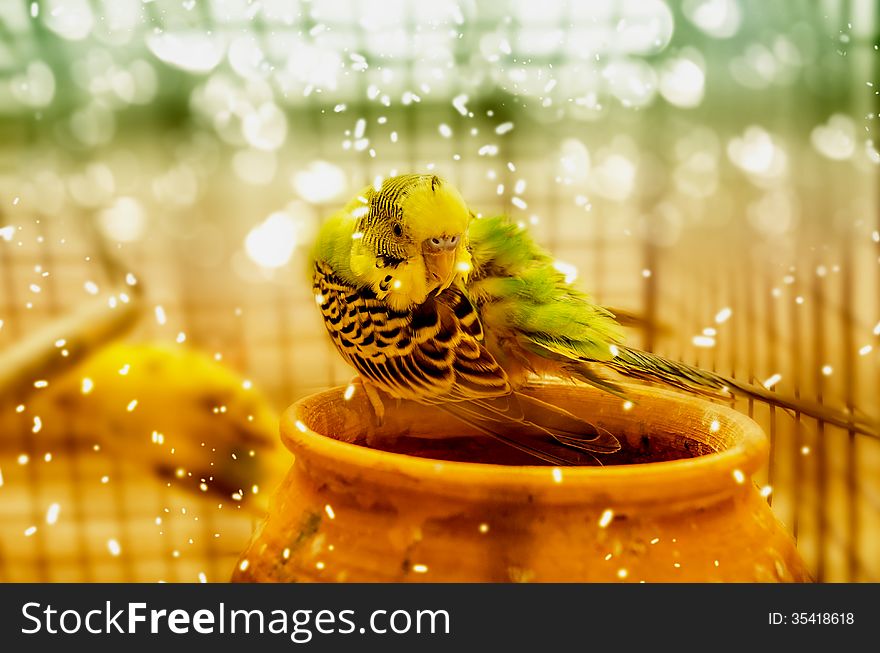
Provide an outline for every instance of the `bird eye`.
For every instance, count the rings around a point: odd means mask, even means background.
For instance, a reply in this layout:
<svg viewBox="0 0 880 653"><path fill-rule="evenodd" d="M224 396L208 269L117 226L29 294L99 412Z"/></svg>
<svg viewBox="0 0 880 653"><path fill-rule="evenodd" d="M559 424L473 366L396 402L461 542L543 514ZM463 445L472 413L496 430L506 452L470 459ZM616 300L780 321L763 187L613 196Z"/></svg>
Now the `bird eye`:
<svg viewBox="0 0 880 653"><path fill-rule="evenodd" d="M399 237L403 235L403 229L401 225L397 223L396 223L392 225L392 230L395 236Z"/></svg>
<svg viewBox="0 0 880 653"><path fill-rule="evenodd" d="M434 238L431 238L431 242L434 246L438 246L439 247L441 243L440 239L436 237L432 237Z"/></svg>
<svg viewBox="0 0 880 653"><path fill-rule="evenodd" d="M459 237L460 236L454 235L456 236L451 236L449 239L450 244L455 245L458 243Z"/></svg>

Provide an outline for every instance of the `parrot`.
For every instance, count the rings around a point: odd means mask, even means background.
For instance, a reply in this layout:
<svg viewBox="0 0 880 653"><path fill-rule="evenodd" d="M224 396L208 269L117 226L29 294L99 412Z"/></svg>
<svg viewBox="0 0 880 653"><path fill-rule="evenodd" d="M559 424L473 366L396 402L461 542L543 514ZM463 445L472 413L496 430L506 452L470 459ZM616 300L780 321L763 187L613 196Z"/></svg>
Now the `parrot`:
<svg viewBox="0 0 880 653"><path fill-rule="evenodd" d="M384 414L383 395L435 406L484 433L548 463L558 465L602 464L601 457L620 450L617 437L564 409L526 395L521 390L537 375L586 383L626 399L619 377L662 384L676 389L730 399L734 392L854 430L876 434L870 420L801 399L786 398L765 389L625 345L624 330L611 311L597 304L554 267L555 259L535 242L527 231L504 216L477 217L454 186L436 174L401 174L367 187L322 223L307 262L316 304L336 349L355 370L379 422Z"/></svg>

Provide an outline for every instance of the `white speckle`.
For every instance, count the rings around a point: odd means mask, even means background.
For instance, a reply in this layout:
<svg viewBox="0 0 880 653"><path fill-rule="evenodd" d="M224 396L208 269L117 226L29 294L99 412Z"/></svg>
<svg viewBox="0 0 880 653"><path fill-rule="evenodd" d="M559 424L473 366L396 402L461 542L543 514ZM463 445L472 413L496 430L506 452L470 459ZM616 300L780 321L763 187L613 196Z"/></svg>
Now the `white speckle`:
<svg viewBox="0 0 880 653"><path fill-rule="evenodd" d="M0 228L0 239L1 239L7 242L11 241L13 237L15 230L14 226L9 225L2 228Z"/></svg>
<svg viewBox="0 0 880 653"><path fill-rule="evenodd" d="M439 134L445 138L450 138L453 133L451 128L446 123L441 123L438 128Z"/></svg>
<svg viewBox="0 0 880 653"><path fill-rule="evenodd" d="M773 489L770 485L766 485L761 488L760 492L761 496L765 498L769 497L772 493Z"/></svg>
<svg viewBox="0 0 880 653"><path fill-rule="evenodd" d="M499 124L495 129L495 133L499 135L505 134L509 132L514 129L514 124L510 121Z"/></svg>
<svg viewBox="0 0 880 653"><path fill-rule="evenodd" d="M809 446L804 445L801 449L801 454L805 456L809 454L811 450Z"/></svg>
<svg viewBox="0 0 880 653"><path fill-rule="evenodd" d="M244 558L239 565L239 569L242 571L246 571L249 566L249 560L245 559Z"/></svg>
<svg viewBox="0 0 880 653"><path fill-rule="evenodd" d="M119 556L121 552L121 548L120 545L116 539L111 538L107 542L107 547L111 555L115 556Z"/></svg>
<svg viewBox="0 0 880 653"><path fill-rule="evenodd" d="M781 374L776 373L764 381L763 384L765 388L770 389L778 383L782 378Z"/></svg>
<svg viewBox="0 0 880 653"><path fill-rule="evenodd" d="M628 400L623 402L623 410L626 411L630 411L633 407L634 403Z"/></svg>
<svg viewBox="0 0 880 653"><path fill-rule="evenodd" d="M619 349L616 345L612 344L609 346L609 350L612 356L613 357L617 357L619 354Z"/></svg>
<svg viewBox="0 0 880 653"><path fill-rule="evenodd" d="M49 507L47 511L46 518L46 524L52 525L56 523L58 519L60 511L60 505L57 503L52 503Z"/></svg>
<svg viewBox="0 0 880 653"><path fill-rule="evenodd" d="M739 469L735 469L732 473L733 477L738 484L742 484L745 482L746 478L745 474Z"/></svg>
<svg viewBox="0 0 880 653"><path fill-rule="evenodd" d="M464 94L461 94L452 99L453 107L463 116L468 116L468 110L466 106L468 99L468 95Z"/></svg>
<svg viewBox="0 0 880 653"><path fill-rule="evenodd" d="M32 433L39 433L42 428L42 422L40 416L34 416L33 421Z"/></svg>
<svg viewBox="0 0 880 653"><path fill-rule="evenodd" d="M99 292L98 286L92 281L86 281L84 285L85 290L90 294L95 295Z"/></svg>
<svg viewBox="0 0 880 653"><path fill-rule="evenodd" d="M641 273L644 279L645 278L650 278L652 275L652 271L649 269L643 269Z"/></svg>
<svg viewBox="0 0 880 653"><path fill-rule="evenodd" d="M417 573L427 573L428 569L427 565L421 564L415 564L412 566L412 570Z"/></svg>
<svg viewBox="0 0 880 653"><path fill-rule="evenodd" d="M135 400L130 401L126 408L127 412L133 412L136 407L138 403L138 399L133 399Z"/></svg>
<svg viewBox="0 0 880 653"><path fill-rule="evenodd" d="M497 145L491 144L486 144L479 148L478 153L481 156L494 156L498 153L498 149Z"/></svg>
<svg viewBox="0 0 880 653"><path fill-rule="evenodd" d="M300 420L296 420L295 425L298 430L304 433L308 430L305 424L301 421Z"/></svg>
<svg viewBox="0 0 880 653"><path fill-rule="evenodd" d="M123 367L118 370L118 374L123 376L127 375L130 370L130 364L126 363Z"/></svg>
<svg viewBox="0 0 880 653"><path fill-rule="evenodd" d="M711 337L703 335L697 335L692 338L692 342L694 346L704 348L710 348L715 346L715 339Z"/></svg>
<svg viewBox="0 0 880 653"><path fill-rule="evenodd" d="M552 477L555 483L562 483L563 477L562 470L555 466L552 470Z"/></svg>
<svg viewBox="0 0 880 653"><path fill-rule="evenodd" d="M859 349L859 355L864 356L868 354L872 351L872 346L870 345L865 345Z"/></svg>
<svg viewBox="0 0 880 653"><path fill-rule="evenodd" d="M821 369L822 374L825 376L829 376L833 373L833 369L831 365L830 365L825 364Z"/></svg>
<svg viewBox="0 0 880 653"><path fill-rule="evenodd" d="M488 533L489 529L489 524L487 523L481 523L478 528L478 529L481 534L485 534Z"/></svg>
<svg viewBox="0 0 880 653"><path fill-rule="evenodd" d="M605 509L602 513L598 522L599 528L606 528L612 521L614 516L614 512L610 509Z"/></svg>
<svg viewBox="0 0 880 653"><path fill-rule="evenodd" d="M650 541L650 544L654 545L660 542L660 538L656 537Z"/></svg>
<svg viewBox="0 0 880 653"><path fill-rule="evenodd" d="M164 309L162 305L157 305L154 309L155 317L157 324L161 325L165 325L167 321L167 317Z"/></svg>
<svg viewBox="0 0 880 653"><path fill-rule="evenodd" d="M88 377L83 377L81 384L81 390L82 394L89 394L92 390L94 386L92 379Z"/></svg>
<svg viewBox="0 0 880 653"><path fill-rule="evenodd" d="M324 508L325 512L330 519L335 519L335 513L333 509L329 504L325 504Z"/></svg>
<svg viewBox="0 0 880 653"><path fill-rule="evenodd" d="M29 526L24 532L24 536L28 537L32 536L37 531L37 527L35 526Z"/></svg>
<svg viewBox="0 0 880 653"><path fill-rule="evenodd" d="M282 557L286 560L287 559L289 559L291 551L290 548L285 548L282 553Z"/></svg>
<svg viewBox="0 0 880 653"><path fill-rule="evenodd" d="M203 572L199 572L198 577L199 582L205 584L203 583L207 583L206 574Z"/></svg>
<svg viewBox="0 0 880 653"><path fill-rule="evenodd" d="M715 321L717 324L721 324L727 321L731 317L732 313L732 309L728 307L724 307L718 312L715 317Z"/></svg>
<svg viewBox="0 0 880 653"><path fill-rule="evenodd" d="M355 387L353 384L349 384L346 388L343 396L346 401L350 400L353 396L355 391Z"/></svg>
<svg viewBox="0 0 880 653"><path fill-rule="evenodd" d="M720 429L720 424L719 420L715 419L711 423L709 428L710 432L718 432Z"/></svg>
<svg viewBox="0 0 880 653"><path fill-rule="evenodd" d="M566 283L573 283L578 277L578 268L572 264L563 261L557 260L553 262L553 267L564 276Z"/></svg>
<svg viewBox="0 0 880 653"><path fill-rule="evenodd" d="M518 197L514 197L511 199L511 203L518 208L522 210L527 210L527 205L525 201Z"/></svg>
<svg viewBox="0 0 880 653"><path fill-rule="evenodd" d="M618 570L617 574L618 578L623 579L625 579L628 575L628 570L624 568L622 568Z"/></svg>
<svg viewBox="0 0 880 653"><path fill-rule="evenodd" d="M186 334L182 331L177 334L176 338L176 342L180 344L181 343L185 342L186 338Z"/></svg>

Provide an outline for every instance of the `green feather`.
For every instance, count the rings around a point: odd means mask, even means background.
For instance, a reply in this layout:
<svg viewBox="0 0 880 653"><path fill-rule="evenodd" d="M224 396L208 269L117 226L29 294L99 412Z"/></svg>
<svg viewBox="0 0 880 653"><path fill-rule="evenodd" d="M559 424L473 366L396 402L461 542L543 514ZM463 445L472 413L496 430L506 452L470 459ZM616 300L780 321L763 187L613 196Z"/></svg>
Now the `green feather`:
<svg viewBox="0 0 880 653"><path fill-rule="evenodd" d="M468 234L474 266L474 272L468 285L468 292L481 308L481 317L487 331L512 332L525 338L526 344L532 351L549 357L553 353L570 359L611 360L611 346L622 341L622 330L611 313L592 302L588 296L566 282L564 275L553 267L553 260L532 239L526 231L510 223L503 216L473 220Z"/></svg>

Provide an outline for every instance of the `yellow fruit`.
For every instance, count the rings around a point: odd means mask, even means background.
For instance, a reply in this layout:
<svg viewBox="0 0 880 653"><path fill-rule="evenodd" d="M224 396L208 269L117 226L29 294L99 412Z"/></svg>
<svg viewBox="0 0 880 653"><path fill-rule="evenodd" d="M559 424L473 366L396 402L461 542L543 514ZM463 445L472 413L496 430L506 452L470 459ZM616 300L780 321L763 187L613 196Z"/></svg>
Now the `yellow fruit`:
<svg viewBox="0 0 880 653"><path fill-rule="evenodd" d="M33 392L21 417L29 421L36 415L40 416L42 438L51 439L63 431L74 432L77 441L100 444L122 456L136 461L199 492L215 492L241 500L254 495L253 487L272 480L275 471L290 464L290 457L282 452L277 437L278 413L266 398L245 379L202 352L177 344L117 344L105 347L62 376L52 380L47 388Z"/></svg>

